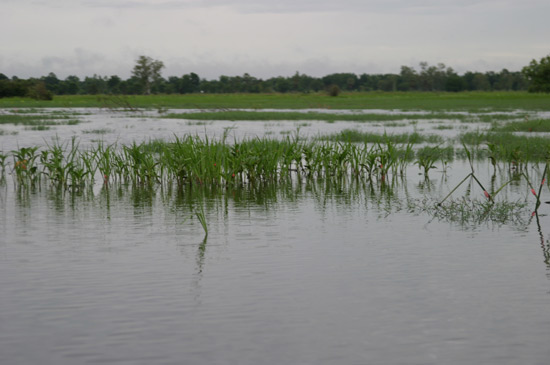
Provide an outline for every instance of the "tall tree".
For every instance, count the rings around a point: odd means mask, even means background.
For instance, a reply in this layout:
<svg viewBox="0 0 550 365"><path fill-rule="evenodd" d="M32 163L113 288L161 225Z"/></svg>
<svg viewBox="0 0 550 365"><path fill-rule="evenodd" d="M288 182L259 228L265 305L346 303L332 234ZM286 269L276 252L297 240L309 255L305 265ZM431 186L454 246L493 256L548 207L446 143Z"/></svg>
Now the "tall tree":
<svg viewBox="0 0 550 365"><path fill-rule="evenodd" d="M531 83L529 87L529 92L543 92L550 93L550 55L543 57L538 63L536 60L532 60L530 64L522 69L522 72Z"/></svg>
<svg viewBox="0 0 550 365"><path fill-rule="evenodd" d="M164 66L163 62L158 60L154 60L150 57L142 55L138 58L134 67L132 71L132 75L138 79L141 83L142 89L143 94L151 94L151 87L153 83L161 79L161 71Z"/></svg>

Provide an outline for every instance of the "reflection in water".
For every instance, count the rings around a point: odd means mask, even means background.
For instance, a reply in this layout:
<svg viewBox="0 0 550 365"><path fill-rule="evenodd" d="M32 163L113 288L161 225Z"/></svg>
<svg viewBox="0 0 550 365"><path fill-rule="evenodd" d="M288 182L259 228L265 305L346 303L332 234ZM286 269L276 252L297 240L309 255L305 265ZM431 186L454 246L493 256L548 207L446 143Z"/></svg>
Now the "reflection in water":
<svg viewBox="0 0 550 365"><path fill-rule="evenodd" d="M534 214L537 226L537 230L539 234L540 238L540 243L542 250L544 258L544 261L547 266L547 267L550 271L550 241L547 239L545 239L541 226L539 215L538 211L535 211Z"/></svg>
<svg viewBox="0 0 550 365"><path fill-rule="evenodd" d="M279 363L284 352L283 363L383 363L390 352L399 364L414 356L414 363L435 363L439 359L484 359L483 363L499 364L503 354L535 363L543 357L539 348L549 333L543 320L547 305L547 279L536 277L537 268L520 266L510 271L510 265L528 262L533 254L523 245L509 244L510 231L529 232L529 222L490 225L490 216L481 221L455 221L444 216L431 222L434 202L425 196L444 195L447 182L433 174L431 179L418 181L398 176L380 182L348 177L317 179L286 178L276 182L239 185L222 188L207 185L171 186L102 185L76 193L43 187L37 190L1 188L1 221L9 244L0 244L0 284L1 353L13 363L30 363L33 356L47 358L40 363L62 365L78 362L176 363L184 357L193 363ZM536 221L545 264L549 268L549 246L537 214ZM194 214L202 206L210 227L208 242ZM373 357L353 356L364 351ZM521 331L521 338L508 328ZM522 346L531 346L517 356ZM436 348L440 357L432 360ZM508 347L523 343L512 351ZM429 230L422 228L430 220Z"/></svg>

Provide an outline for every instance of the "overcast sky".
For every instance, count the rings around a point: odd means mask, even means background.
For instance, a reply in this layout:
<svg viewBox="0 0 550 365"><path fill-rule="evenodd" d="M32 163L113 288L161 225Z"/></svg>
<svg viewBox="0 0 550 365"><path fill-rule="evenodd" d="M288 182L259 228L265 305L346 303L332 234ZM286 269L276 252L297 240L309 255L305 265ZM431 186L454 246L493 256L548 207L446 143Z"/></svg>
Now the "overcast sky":
<svg viewBox="0 0 550 365"><path fill-rule="evenodd" d="M213 79L223 75L241 75L247 72L255 77L290 76L297 71L313 76L323 76L334 72L373 73L398 73L401 65L416 67L422 60L434 65L441 62L461 73L468 71L499 71L504 68L517 72L533 59L539 59L550 54L550 0L262 0L0 0L0 72L8 76L37 77L53 72L62 79L68 76L117 75L127 79L138 55L146 55L164 62L163 76L177 76L195 71L202 78Z"/></svg>

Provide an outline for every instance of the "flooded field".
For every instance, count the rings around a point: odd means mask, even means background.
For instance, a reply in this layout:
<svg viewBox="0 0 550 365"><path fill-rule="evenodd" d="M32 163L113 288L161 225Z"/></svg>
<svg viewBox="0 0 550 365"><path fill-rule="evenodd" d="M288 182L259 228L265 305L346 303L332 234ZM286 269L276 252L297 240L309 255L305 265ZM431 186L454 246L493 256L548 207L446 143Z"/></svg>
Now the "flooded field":
<svg viewBox="0 0 550 365"><path fill-rule="evenodd" d="M495 125L488 115L423 119L394 111L398 118L390 121L211 121L169 118L169 114L197 112L177 110L126 112L94 109L36 110L20 112L4 109L0 115L55 115L48 123L7 123L0 125L0 149L6 157L0 199L0 353L6 364L89 364L94 363L161 364L546 364L550 356L550 252L549 193L545 160L501 159L493 166L487 146L463 147L459 136L466 132L483 133ZM221 150L247 139L312 140L337 134L345 130L382 134L415 133L440 136L438 143L423 142L410 148L417 150L425 146L453 147L453 158L437 158L423 170L420 153L390 167L379 160L395 145L364 146L377 154L372 169L358 165L356 174L350 164L331 174L327 162L314 171L315 159L304 156L288 164L290 172L268 178L265 169L255 180L250 167L235 174L244 176L235 184L227 161L213 184L205 182L199 173L181 183L164 171L151 183L146 179L104 176L100 168L77 189L72 184L59 185L50 174L37 183L26 183L27 166L9 152L39 145L37 153L54 145L53 137L68 147L75 136L81 150L92 149L100 143L124 146L191 135L201 140L226 138L229 145L211 144ZM502 118L508 121L545 118L549 116L521 111ZM330 147L347 145L336 140Z"/></svg>

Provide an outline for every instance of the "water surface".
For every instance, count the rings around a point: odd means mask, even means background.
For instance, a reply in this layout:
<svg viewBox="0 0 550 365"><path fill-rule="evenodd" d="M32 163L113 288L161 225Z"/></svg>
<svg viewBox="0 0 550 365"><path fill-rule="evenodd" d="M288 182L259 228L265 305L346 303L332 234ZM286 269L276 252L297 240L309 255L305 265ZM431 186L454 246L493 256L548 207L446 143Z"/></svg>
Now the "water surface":
<svg viewBox="0 0 550 365"><path fill-rule="evenodd" d="M15 189L9 174L0 189L0 353L6 364L338 364L547 364L550 354L550 322L549 205L543 205L535 217L528 209L515 219L504 223L438 220L412 203L428 196L443 196L467 173L467 163L456 161L446 175L434 170L427 181L413 165L402 180L385 184L347 179L338 182L295 179L277 184L253 185L225 189L156 187L104 186L101 182L78 194L43 186L38 189ZM529 199L525 183L510 184L502 193L511 198ZM207 239L194 213L203 205L210 232ZM476 165L481 180L489 182L492 170L484 161Z"/></svg>

